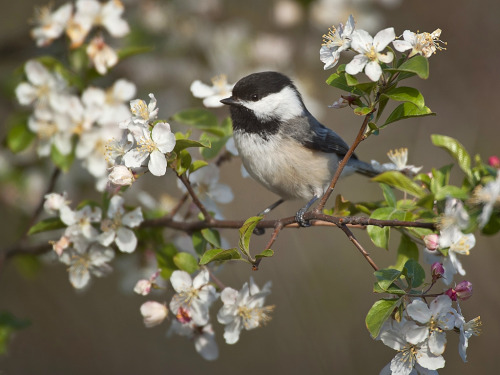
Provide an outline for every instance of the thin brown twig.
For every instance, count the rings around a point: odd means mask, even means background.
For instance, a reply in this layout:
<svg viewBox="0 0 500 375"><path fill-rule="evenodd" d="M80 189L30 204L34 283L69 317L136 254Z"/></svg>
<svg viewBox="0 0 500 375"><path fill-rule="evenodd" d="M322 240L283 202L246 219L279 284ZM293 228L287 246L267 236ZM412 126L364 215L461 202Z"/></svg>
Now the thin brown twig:
<svg viewBox="0 0 500 375"><path fill-rule="evenodd" d="M280 232L283 228L283 225L281 221L277 221L276 225L275 225L273 233L269 241L266 245L265 250L270 249L276 240ZM257 270L258 270L259 265L263 258L258 258L254 264L253 265L252 269L256 271Z"/></svg>
<svg viewBox="0 0 500 375"><path fill-rule="evenodd" d="M359 242L354 235L346 225L341 224L337 226L343 230L346 235L347 235L349 239L361 253L365 258L370 265L375 271L379 270L379 268L375 263L368 253Z"/></svg>
<svg viewBox="0 0 500 375"><path fill-rule="evenodd" d="M174 208L170 211L166 217L171 218L173 218L178 212L180 210L187 200L189 196L189 194L187 191L181 198Z"/></svg>
<svg viewBox="0 0 500 375"><path fill-rule="evenodd" d="M192 199L194 204L199 208L204 217L206 223L211 223L215 220L213 218L199 199L195 192L194 191L191 184L185 174L178 176L182 183L183 183Z"/></svg>
<svg viewBox="0 0 500 375"><path fill-rule="evenodd" d="M364 136L366 129L371 117L371 113L376 109L373 109L373 111L365 116L365 118L356 138L341 162L340 162L329 186L314 211L317 212L321 212L325 206L335 187L340 177L343 170L344 169L357 146L364 140Z"/></svg>

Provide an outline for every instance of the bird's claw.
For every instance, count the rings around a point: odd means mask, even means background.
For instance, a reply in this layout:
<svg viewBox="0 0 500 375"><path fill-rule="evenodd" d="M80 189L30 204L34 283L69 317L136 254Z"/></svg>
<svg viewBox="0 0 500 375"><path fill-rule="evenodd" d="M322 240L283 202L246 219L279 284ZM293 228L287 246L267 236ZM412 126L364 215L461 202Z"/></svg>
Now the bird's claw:
<svg viewBox="0 0 500 375"><path fill-rule="evenodd" d="M253 233L256 235L261 235L265 234L265 229L263 228L256 228L258 227L254 228Z"/></svg>
<svg viewBox="0 0 500 375"><path fill-rule="evenodd" d="M305 208L303 208L296 212L295 219L297 223L298 223L300 227L310 227L311 225L309 221L309 220L304 219L304 215L307 211L307 209Z"/></svg>

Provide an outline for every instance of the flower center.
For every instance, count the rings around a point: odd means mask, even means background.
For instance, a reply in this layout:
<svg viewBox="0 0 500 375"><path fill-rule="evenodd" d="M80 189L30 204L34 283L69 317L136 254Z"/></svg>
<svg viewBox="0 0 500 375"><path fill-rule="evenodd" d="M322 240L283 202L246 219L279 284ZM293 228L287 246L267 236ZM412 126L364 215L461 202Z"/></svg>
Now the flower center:
<svg viewBox="0 0 500 375"><path fill-rule="evenodd" d="M215 76L211 80L213 85L217 92L221 95L229 94L229 92L227 89L227 76L223 74Z"/></svg>
<svg viewBox="0 0 500 375"><path fill-rule="evenodd" d="M371 46L370 50L365 53L365 56L371 61L377 61L378 59L378 54L375 49L374 46Z"/></svg>

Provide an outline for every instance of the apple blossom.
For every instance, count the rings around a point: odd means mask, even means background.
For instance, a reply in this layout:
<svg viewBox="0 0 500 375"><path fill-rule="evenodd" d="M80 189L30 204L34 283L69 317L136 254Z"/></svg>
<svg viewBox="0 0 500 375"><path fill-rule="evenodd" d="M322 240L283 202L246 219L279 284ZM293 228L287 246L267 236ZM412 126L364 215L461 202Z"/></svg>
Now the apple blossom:
<svg viewBox="0 0 500 375"><path fill-rule="evenodd" d="M323 35L323 43L320 50L320 59L324 64L324 71L333 68L338 62L341 52L349 49L351 45L351 36L355 27L354 17L350 14L345 26L341 22L336 29L333 25L329 30L328 34Z"/></svg>
<svg viewBox="0 0 500 375"><path fill-rule="evenodd" d="M141 314L144 319L144 323L147 328L153 327L162 323L168 314L168 310L165 304L160 303L155 301L147 301L141 305L140 310Z"/></svg>
<svg viewBox="0 0 500 375"><path fill-rule="evenodd" d="M219 354L219 350L215 339L215 335L211 324L207 324L202 326L199 326L192 322L186 323L182 323L177 320L173 320L172 325L167 333L168 337L175 333L181 336L184 336L194 341L195 349L205 360L211 361L217 359Z"/></svg>
<svg viewBox="0 0 500 375"><path fill-rule="evenodd" d="M439 45L439 42L443 42L439 38L441 33L441 29L437 29L431 33L426 32L422 33L416 33L406 30L403 33L403 40L397 40L393 41L394 48L400 52L404 52L411 49L408 56L411 57L417 54L423 55L424 57L429 58L432 54L436 53L436 50L441 50L446 49Z"/></svg>
<svg viewBox="0 0 500 375"><path fill-rule="evenodd" d="M225 98L230 95L234 84L228 84L226 75L220 75L212 78L212 86L209 86L203 83L199 80L196 80L191 84L190 89L193 95L197 98L203 98L203 103L206 107L210 108L214 108L223 106L220 100Z"/></svg>
<svg viewBox="0 0 500 375"><path fill-rule="evenodd" d="M73 6L71 3L61 5L56 11L52 12L52 6L50 5L36 9L35 19L36 27L31 30L31 35L36 41L37 47L47 46L60 36L62 35L72 14Z"/></svg>
<svg viewBox="0 0 500 375"><path fill-rule="evenodd" d="M106 44L102 36L98 36L93 38L87 47L86 51L89 58L96 70L99 74L104 75L107 73L108 69L114 66L118 63L118 56L116 52L110 46Z"/></svg>

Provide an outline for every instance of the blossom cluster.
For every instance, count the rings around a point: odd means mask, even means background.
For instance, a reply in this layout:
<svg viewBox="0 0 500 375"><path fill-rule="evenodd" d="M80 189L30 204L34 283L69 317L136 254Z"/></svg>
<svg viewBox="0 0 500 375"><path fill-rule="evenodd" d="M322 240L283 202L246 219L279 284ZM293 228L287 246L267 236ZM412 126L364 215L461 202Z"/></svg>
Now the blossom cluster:
<svg viewBox="0 0 500 375"><path fill-rule="evenodd" d="M202 268L200 272L193 278L186 271L178 270L174 271L169 279L175 292L168 305L155 301L148 301L142 304L140 309L146 327L151 327L161 324L168 315L168 307L175 316L168 331L169 336L175 334L186 337L194 341L196 351L206 360L214 360L218 358L219 349L215 340L215 334L210 321L209 309L219 296L223 304L217 315L217 321L225 326L224 338L227 344L234 344L238 342L241 331L254 329L268 322L274 306L264 306L265 297L270 294L271 285L269 281L261 290L250 277L250 283L245 283L239 292L229 287L224 288L220 294L210 282L210 273L206 268ZM158 274L156 273L148 280L144 279L138 281L133 291L144 296L149 294Z"/></svg>
<svg viewBox="0 0 500 375"><path fill-rule="evenodd" d="M65 194L49 193L45 198L44 209L51 214L58 214L60 220L65 227L64 232L60 239L52 243L53 249L57 255L59 260L68 266L69 278L72 285L78 290L88 285L91 275L99 277L106 275L112 270L109 263L114 257L114 249L110 246L114 243L121 252L130 253L137 248L137 238L132 229L140 225L143 220L142 211L139 207L129 211L125 210L123 197L116 195L110 199L108 208L104 219L100 207L87 205L75 210L70 207Z"/></svg>
<svg viewBox="0 0 500 375"><path fill-rule="evenodd" d="M382 71L381 64L388 64L392 62L394 58L394 54L390 51L384 53L384 51L392 41L395 49L400 52L405 52L410 50L408 57L418 54L422 55L427 58L437 51L443 49L439 44L441 31L438 29L432 33L416 33L406 30L403 34L403 40L396 40L395 29L391 27L380 31L373 38L367 31L360 29L356 29L354 18L350 15L345 26L341 23L337 27L331 26L329 33L323 36L324 41L320 50L320 59L324 64L324 70L330 69L337 65L342 52L350 50L358 53L345 67L347 74L355 75L363 71L373 81L378 81L382 75Z"/></svg>
<svg viewBox="0 0 500 375"><path fill-rule="evenodd" d="M66 3L53 12L50 5L37 9L35 16L35 26L30 33L39 47L46 46L50 44L65 33L70 40L72 49L82 46L93 27L104 29L113 37L120 38L128 34L130 30L128 23L121 18L124 11L124 7L120 0L110 0L105 3L94 0L77 0L74 6L70 3ZM117 64L119 59L116 51L106 43L102 32L98 32L87 45L86 52L90 62L101 75L106 74L107 70Z"/></svg>
<svg viewBox="0 0 500 375"><path fill-rule="evenodd" d="M405 315L401 320L397 321L393 319L386 321L378 337L383 343L398 352L391 362L379 374L408 375L413 373L426 374L437 374L436 370L444 367L445 361L442 355L445 350L447 341L446 336L446 331L456 331L460 332L459 353L464 362L466 362L466 350L468 346L468 341L471 336L480 334L481 321L479 317L467 322L461 313L458 303L456 310L452 306L452 301L448 295L440 295L428 304L424 300L416 299L406 306Z"/></svg>

